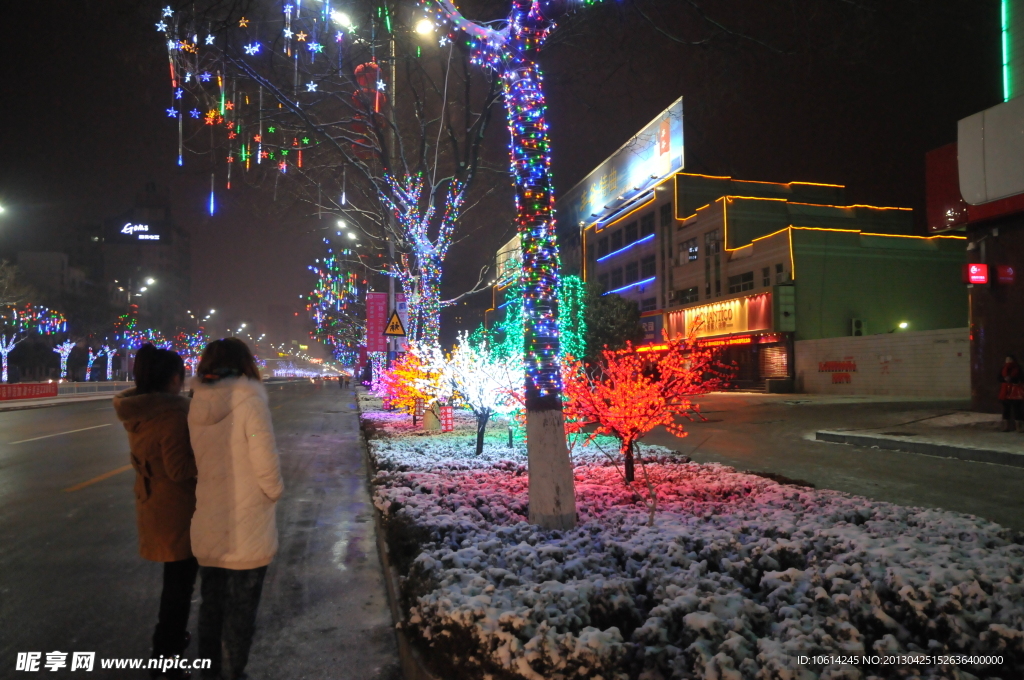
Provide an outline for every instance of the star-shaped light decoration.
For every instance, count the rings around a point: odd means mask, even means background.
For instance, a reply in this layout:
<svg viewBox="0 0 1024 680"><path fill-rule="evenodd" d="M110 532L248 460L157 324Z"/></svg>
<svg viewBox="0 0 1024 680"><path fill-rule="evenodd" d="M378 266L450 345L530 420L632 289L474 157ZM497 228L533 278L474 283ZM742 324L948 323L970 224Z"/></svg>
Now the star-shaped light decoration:
<svg viewBox="0 0 1024 680"><path fill-rule="evenodd" d="M307 36L309 35L301 31L297 34L296 35L296 39L299 41L306 41Z"/></svg>
<svg viewBox="0 0 1024 680"><path fill-rule="evenodd" d="M344 34L341 30L337 31L337 32L335 40L339 43L343 41Z"/></svg>
<svg viewBox="0 0 1024 680"><path fill-rule="evenodd" d="M206 36L205 40L205 44L208 45L213 45L214 43L214 34L210 34Z"/></svg>
<svg viewBox="0 0 1024 680"><path fill-rule="evenodd" d="M282 149L281 152L282 157L286 156L289 154L289 150L287 149Z"/></svg>
<svg viewBox="0 0 1024 680"><path fill-rule="evenodd" d="M226 162L231 163L235 162L234 161L234 157L231 155L230 155L226 157Z"/></svg>
<svg viewBox="0 0 1024 680"><path fill-rule="evenodd" d="M289 38L289 39L293 37L294 33L290 28L286 27L283 32L284 37Z"/></svg>
<svg viewBox="0 0 1024 680"><path fill-rule="evenodd" d="M320 43L316 42L312 42L308 44L309 51L316 53L322 52L323 47Z"/></svg>
<svg viewBox="0 0 1024 680"><path fill-rule="evenodd" d="M249 23L249 20L244 17L241 17L239 21L239 26L242 27L247 27Z"/></svg>
<svg viewBox="0 0 1024 680"><path fill-rule="evenodd" d="M187 83L191 82L191 79L193 74L190 72L186 72L184 80Z"/></svg>
<svg viewBox="0 0 1024 680"><path fill-rule="evenodd" d="M162 32L167 30L167 24L163 21L161 19L161 21L155 24L157 30Z"/></svg>
<svg viewBox="0 0 1024 680"><path fill-rule="evenodd" d="M205 82L209 82L211 79L212 75L208 72L203 72L199 77L201 81Z"/></svg>
<svg viewBox="0 0 1024 680"><path fill-rule="evenodd" d="M267 151L261 151L260 153L260 157L263 159L267 159L269 154L268 153Z"/></svg>
<svg viewBox="0 0 1024 680"><path fill-rule="evenodd" d="M317 91L317 83L311 81L311 82L307 83L307 92L313 92Z"/></svg>
<svg viewBox="0 0 1024 680"><path fill-rule="evenodd" d="M286 172L287 168L287 162L285 161L281 161L278 166L281 172Z"/></svg>
<svg viewBox="0 0 1024 680"><path fill-rule="evenodd" d="M261 135L254 135L254 141L257 143L261 143L262 139Z"/></svg>
<svg viewBox="0 0 1024 680"><path fill-rule="evenodd" d="M237 137L237 133L233 130L229 132L228 137L230 139L234 139Z"/></svg>
<svg viewBox="0 0 1024 680"><path fill-rule="evenodd" d="M177 88L174 93L175 99L181 99L183 94L183 89L179 88Z"/></svg>
<svg viewBox="0 0 1024 680"><path fill-rule="evenodd" d="M380 78L377 82L377 90L382 92L385 91L386 87L386 83L381 79Z"/></svg>
<svg viewBox="0 0 1024 680"><path fill-rule="evenodd" d="M162 17L170 17L173 15L173 11L171 7L167 5L162 11Z"/></svg>
<svg viewBox="0 0 1024 680"><path fill-rule="evenodd" d="M197 119L201 116L201 112L197 109L194 109L190 111L190 113L191 117Z"/></svg>
<svg viewBox="0 0 1024 680"><path fill-rule="evenodd" d="M234 102L230 101L225 102L226 109L231 110L235 109L234 108Z"/></svg>
<svg viewBox="0 0 1024 680"><path fill-rule="evenodd" d="M293 8L292 4L287 4L283 6L283 10L285 14L290 14Z"/></svg>
<svg viewBox="0 0 1024 680"><path fill-rule="evenodd" d="M272 126L271 125L268 129L268 132L273 133L276 131L276 127Z"/></svg>
<svg viewBox="0 0 1024 680"><path fill-rule="evenodd" d="M256 42L257 43L252 43L244 47L245 52L249 55L254 55L258 53L260 48L260 43Z"/></svg>
<svg viewBox="0 0 1024 680"><path fill-rule="evenodd" d="M173 107L166 109L167 115L169 117L176 117L178 114L178 110Z"/></svg>
<svg viewBox="0 0 1024 680"><path fill-rule="evenodd" d="M446 35L441 37L439 41L439 45L442 47L446 46L451 42L450 38Z"/></svg>
<svg viewBox="0 0 1024 680"><path fill-rule="evenodd" d="M302 139L303 144L309 144L311 138L305 137Z"/></svg>

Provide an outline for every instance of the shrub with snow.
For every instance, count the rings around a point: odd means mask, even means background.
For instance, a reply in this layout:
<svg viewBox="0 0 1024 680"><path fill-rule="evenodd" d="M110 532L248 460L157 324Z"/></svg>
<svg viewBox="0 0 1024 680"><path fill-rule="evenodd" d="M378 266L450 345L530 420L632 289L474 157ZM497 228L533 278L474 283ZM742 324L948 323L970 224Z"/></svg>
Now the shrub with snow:
<svg viewBox="0 0 1024 680"><path fill-rule="evenodd" d="M644 498L623 484L620 472L591 448L574 455L580 525L570 532L545 531L529 524L525 451L505 447L501 429L489 437L482 456L474 455L472 415L459 417L455 433L422 437L392 414L363 412L379 434L368 443L376 466L374 502L384 516L393 555L402 573L408 632L429 648L428 657L445 678L616 679L704 678L725 680L841 678L1024 678L1024 547L1010 530L976 517L930 509L902 507L837 492L790 486L721 466L687 463L651 446L645 452L660 508L654 526L648 526ZM908 654L1000 656L1003 664L826 666L798 663L798 656Z"/></svg>

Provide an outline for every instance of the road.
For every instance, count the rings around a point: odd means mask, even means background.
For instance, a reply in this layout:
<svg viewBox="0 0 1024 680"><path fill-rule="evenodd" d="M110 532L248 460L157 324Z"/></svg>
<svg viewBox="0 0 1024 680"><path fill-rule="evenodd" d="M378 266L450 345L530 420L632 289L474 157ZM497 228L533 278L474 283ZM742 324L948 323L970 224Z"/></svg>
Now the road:
<svg viewBox="0 0 1024 680"><path fill-rule="evenodd" d="M158 605L162 567L138 557L131 473L126 436L109 403L91 402L0 413L0 678L13 676L17 651L94 651L98 658L147 657ZM268 571L249 671L252 680L314 678L390 679L399 677L394 637L375 545L374 527L352 391L300 383L270 387L271 406L287 491L277 507L281 550ZM110 677L145 677L137 671L106 671ZM190 628L194 635L199 590L197 585ZM66 669L47 677L75 676Z"/></svg>
<svg viewBox="0 0 1024 680"><path fill-rule="evenodd" d="M681 440L659 428L642 441L665 446L691 456L697 462L718 462L748 471L769 472L813 483L816 487L838 490L898 504L941 508L977 515L1017 530L1024 530L1024 468L973 462L814 441L813 434L818 429L862 429L899 426L919 419L970 408L967 403L957 401L868 397L860 398L722 393L703 396L697 400L709 422L683 423L689 434ZM1024 435L1006 434L1019 440L1024 452Z"/></svg>

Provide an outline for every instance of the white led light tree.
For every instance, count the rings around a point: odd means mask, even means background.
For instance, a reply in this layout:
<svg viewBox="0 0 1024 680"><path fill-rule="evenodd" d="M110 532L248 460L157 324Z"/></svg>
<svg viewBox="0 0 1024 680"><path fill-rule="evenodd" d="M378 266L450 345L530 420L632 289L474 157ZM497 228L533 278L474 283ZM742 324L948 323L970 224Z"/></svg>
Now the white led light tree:
<svg viewBox="0 0 1024 680"><path fill-rule="evenodd" d="M68 376L68 370L67 365L70 354L76 345L72 340L67 340L53 348L53 352L57 353L60 357L60 380L66 380Z"/></svg>
<svg viewBox="0 0 1024 680"><path fill-rule="evenodd" d="M96 353L95 354L90 346L88 350L87 367L85 379L87 382L91 380L91 375L93 366L96 360L103 356L103 349Z"/></svg>
<svg viewBox="0 0 1024 680"><path fill-rule="evenodd" d="M461 402L468 406L477 418L476 455L483 453L484 436L490 417L497 415L509 416L518 410L523 402L523 365L521 356L499 357L493 356L485 342L475 346L470 344L467 334L462 334L455 348L448 358L445 369L445 375L452 383Z"/></svg>
<svg viewBox="0 0 1024 680"><path fill-rule="evenodd" d="M0 382L8 383L8 356L13 349L25 338L18 338L15 332L10 337L10 340L6 334L0 334Z"/></svg>

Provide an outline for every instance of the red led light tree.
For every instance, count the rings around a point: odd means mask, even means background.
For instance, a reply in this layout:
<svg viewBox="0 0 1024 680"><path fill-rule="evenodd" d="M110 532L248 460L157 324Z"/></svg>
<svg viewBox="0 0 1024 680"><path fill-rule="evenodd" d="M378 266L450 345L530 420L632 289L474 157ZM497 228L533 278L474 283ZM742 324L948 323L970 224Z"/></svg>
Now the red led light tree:
<svg viewBox="0 0 1024 680"><path fill-rule="evenodd" d="M565 410L568 431L579 432L592 424L598 427L588 435L588 442L602 433L618 438L625 465L626 482L634 482L634 443L657 426L664 425L668 431L679 437L686 436L686 431L676 421L681 418L692 419L700 410L689 398L722 388L727 382L732 372L717 361L716 352L699 344L692 336L668 341L662 351L638 351L630 345L620 351L604 351L602 360L596 366L584 366L579 360L571 359L566 362L564 377Z"/></svg>

